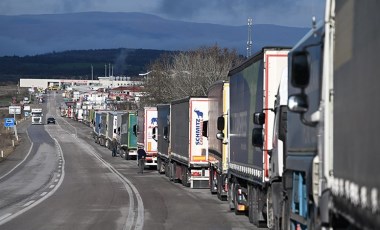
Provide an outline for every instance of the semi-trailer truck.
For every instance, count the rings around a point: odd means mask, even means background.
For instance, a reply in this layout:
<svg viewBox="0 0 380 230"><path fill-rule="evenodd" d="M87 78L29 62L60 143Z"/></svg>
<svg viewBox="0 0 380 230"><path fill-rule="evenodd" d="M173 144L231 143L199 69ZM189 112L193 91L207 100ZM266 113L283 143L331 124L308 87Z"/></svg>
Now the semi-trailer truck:
<svg viewBox="0 0 380 230"><path fill-rule="evenodd" d="M188 186L192 188L209 188L208 156L207 139L202 135L203 127L203 121L208 120L208 97L186 97L188 98L181 99L171 102L170 121L170 161L169 165L170 169L170 178L175 181L181 181L184 186Z"/></svg>
<svg viewBox="0 0 380 230"><path fill-rule="evenodd" d="M158 105L157 106L157 129L154 130L153 136L154 138L157 142L157 148L158 152L157 159L157 169L159 173L165 173L166 176L168 176L169 168L168 170L170 157L169 153L170 137L170 104L160 104Z"/></svg>
<svg viewBox="0 0 380 230"><path fill-rule="evenodd" d="M228 168L229 151L228 140L228 124L229 102L229 83L225 81L219 81L211 85L209 89L208 88L209 108L207 130L208 146L209 176L210 193L216 193L218 198L221 200L227 200L227 188L228 180L227 176Z"/></svg>
<svg viewBox="0 0 380 230"><path fill-rule="evenodd" d="M153 133L157 126L157 107L145 107L137 111L138 117L138 123L135 128L137 136L137 145L143 147L147 155L146 157L145 164L147 166L157 166L157 141L153 137Z"/></svg>
<svg viewBox="0 0 380 230"><path fill-rule="evenodd" d="M43 124L43 117L42 108L35 108L31 109L32 124Z"/></svg>
<svg viewBox="0 0 380 230"><path fill-rule="evenodd" d="M229 130L229 140L230 152L228 174L228 200L230 208L238 214L248 212L250 221L257 226L268 225L268 211L271 212L268 208L267 202L268 194L272 192L269 168L272 160L271 155L273 137L274 113L274 107L276 96L282 75L287 66L287 55L290 48L280 47L264 47L263 49L239 66L229 71L230 95ZM281 167L283 162L274 162Z"/></svg>
<svg viewBox="0 0 380 230"><path fill-rule="evenodd" d="M350 229L350 224L359 229L380 229L379 195L380 183L377 177L380 157L377 151L380 147L377 137L380 121L377 116L380 112L379 93L380 74L377 57L380 50L380 29L377 23L380 19L378 12L380 3L376 0L358 1L326 0L325 20L301 40L293 49L289 55L290 68L288 109L295 113L288 113L288 152L286 162L286 186L288 218L289 226L293 228L306 229L331 228Z"/></svg>
<svg viewBox="0 0 380 230"><path fill-rule="evenodd" d="M122 157L127 160L129 160L133 157L137 157L137 138L135 133L136 131L137 120L137 115L135 112L129 111L121 115L121 123L120 138L121 139L117 138L118 146L118 151L121 157Z"/></svg>

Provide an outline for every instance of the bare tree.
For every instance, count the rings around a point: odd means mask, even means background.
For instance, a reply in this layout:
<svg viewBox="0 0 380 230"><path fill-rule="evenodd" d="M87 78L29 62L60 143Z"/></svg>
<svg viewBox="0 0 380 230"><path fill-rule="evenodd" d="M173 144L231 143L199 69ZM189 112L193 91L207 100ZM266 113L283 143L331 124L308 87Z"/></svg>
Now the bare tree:
<svg viewBox="0 0 380 230"><path fill-rule="evenodd" d="M178 53L171 56L166 55L161 57L150 66L151 72L145 82L145 86L146 96L143 100L148 104L154 105L160 103L168 103L173 100L183 98L189 96L203 96L207 95L208 88L215 82L219 80L227 80L228 71L235 65L240 63L243 59L239 56L235 50L221 49L216 45L211 47L202 47L198 49Z"/></svg>

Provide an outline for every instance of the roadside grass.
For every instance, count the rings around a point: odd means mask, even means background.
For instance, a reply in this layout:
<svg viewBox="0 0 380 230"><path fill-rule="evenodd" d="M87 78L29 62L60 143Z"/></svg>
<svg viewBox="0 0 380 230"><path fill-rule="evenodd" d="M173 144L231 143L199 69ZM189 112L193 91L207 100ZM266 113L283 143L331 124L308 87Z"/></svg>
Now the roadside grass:
<svg viewBox="0 0 380 230"><path fill-rule="evenodd" d="M0 127L0 162L6 158L13 152L15 148L19 143L20 139L17 142L14 132L13 128L8 128L4 127L4 118L10 118L14 115L10 115L9 112L8 106L10 106L14 97L18 103L23 100L23 98L28 96L28 90L23 88L18 89L17 85L0 85L0 118L1 122ZM20 120L22 115L16 115L16 120ZM1 152L3 152L3 157L1 157ZM14 141L14 147L12 141Z"/></svg>

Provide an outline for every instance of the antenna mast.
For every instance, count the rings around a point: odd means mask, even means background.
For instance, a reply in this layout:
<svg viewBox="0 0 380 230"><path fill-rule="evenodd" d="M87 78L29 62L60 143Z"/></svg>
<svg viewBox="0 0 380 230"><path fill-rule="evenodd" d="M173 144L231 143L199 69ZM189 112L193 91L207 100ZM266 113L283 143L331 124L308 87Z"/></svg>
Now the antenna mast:
<svg viewBox="0 0 380 230"><path fill-rule="evenodd" d="M248 20L248 31L247 48L247 57L248 59L251 55L252 43L252 31L253 19L249 17Z"/></svg>

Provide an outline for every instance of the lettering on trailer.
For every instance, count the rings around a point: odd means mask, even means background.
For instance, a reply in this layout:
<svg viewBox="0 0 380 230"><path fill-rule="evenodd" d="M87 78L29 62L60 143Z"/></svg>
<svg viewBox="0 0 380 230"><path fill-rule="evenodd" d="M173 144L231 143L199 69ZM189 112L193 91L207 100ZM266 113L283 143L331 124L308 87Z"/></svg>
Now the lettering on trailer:
<svg viewBox="0 0 380 230"><path fill-rule="evenodd" d="M196 113L197 117L195 120L195 144L198 145L203 145L202 131L203 121L203 112L202 112L199 110L195 109L194 112Z"/></svg>

